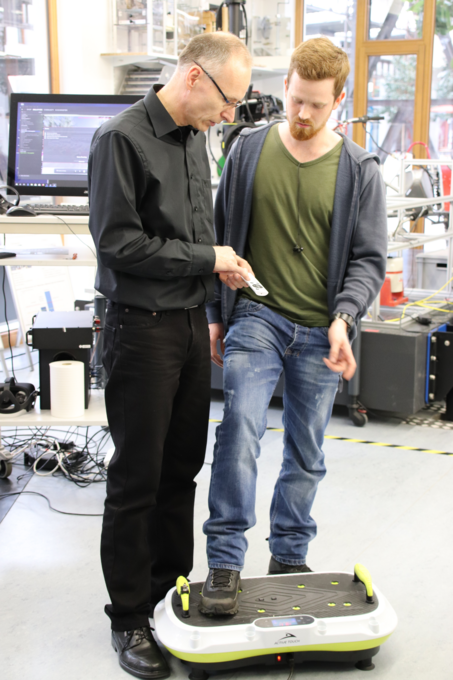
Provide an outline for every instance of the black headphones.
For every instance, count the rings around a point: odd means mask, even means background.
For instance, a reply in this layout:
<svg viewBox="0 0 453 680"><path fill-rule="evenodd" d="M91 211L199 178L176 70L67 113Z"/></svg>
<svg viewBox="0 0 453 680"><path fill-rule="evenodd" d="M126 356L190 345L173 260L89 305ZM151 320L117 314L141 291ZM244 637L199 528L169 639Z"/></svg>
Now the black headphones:
<svg viewBox="0 0 453 680"><path fill-rule="evenodd" d="M5 214L9 208L18 206L20 202L20 196L19 192L15 188L8 185L2 185L0 188L0 214ZM12 202L5 197L2 193L6 188L7 192L11 192L15 194L15 202Z"/></svg>
<svg viewBox="0 0 453 680"><path fill-rule="evenodd" d="M17 413L21 411L29 411L33 408L36 398L39 393L31 383L17 383L14 377L6 379L4 384L0 384L0 415L9 415Z"/></svg>

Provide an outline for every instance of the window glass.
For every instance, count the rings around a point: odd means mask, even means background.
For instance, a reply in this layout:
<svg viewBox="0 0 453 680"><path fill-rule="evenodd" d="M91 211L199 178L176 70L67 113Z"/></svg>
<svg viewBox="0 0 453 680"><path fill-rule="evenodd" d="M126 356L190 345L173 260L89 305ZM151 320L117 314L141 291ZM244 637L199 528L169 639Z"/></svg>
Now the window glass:
<svg viewBox="0 0 453 680"><path fill-rule="evenodd" d="M116 17L114 21L114 27L116 30L116 48L118 52L126 52L147 53L147 14L146 3L139 0L117 0L116 7ZM155 3L154 1L153 5L159 4L161 9L163 3Z"/></svg>
<svg viewBox="0 0 453 680"><path fill-rule="evenodd" d="M370 0L369 10L369 32L368 36L370 40L379 40L396 39L400 40L415 39L420 39L422 36L422 29L424 0L413 0L409 1L399 0Z"/></svg>
<svg viewBox="0 0 453 680"><path fill-rule="evenodd" d="M310 3L304 2L304 40L322 35L327 37L336 45L341 48L347 53L352 68L345 85L346 96L338 109L332 113L332 127L336 127L337 121L353 118L353 104L355 52L355 27L357 0L314 0ZM352 124L345 129L348 135L352 137Z"/></svg>
<svg viewBox="0 0 453 680"><path fill-rule="evenodd" d="M433 157L444 158L453 158L453 0L438 0L436 6L436 23L433 54L433 68L429 141L430 150Z"/></svg>
<svg viewBox="0 0 453 680"><path fill-rule="evenodd" d="M201 0L187 0L183 2L172 0L155 0L151 3L141 0L116 0L115 6L114 33L115 48L117 52L178 55L184 48L192 37L205 31L215 30L216 11L206 9L206 4Z"/></svg>
<svg viewBox="0 0 453 680"><path fill-rule="evenodd" d="M250 15L250 21L249 32L250 36L249 49L254 57L259 56L263 57L270 56L289 56L291 52L292 40L291 36L292 28L293 3L288 1L279 2L278 0L254 0L246 5Z"/></svg>
<svg viewBox="0 0 453 680"><path fill-rule="evenodd" d="M46 0L0 0L0 163L1 183L6 182L9 124L9 95L13 92L26 92L49 93L49 73L47 15Z"/></svg>
<svg viewBox="0 0 453 680"><path fill-rule="evenodd" d="M205 31L210 32L216 29L217 9L221 3L211 5L201 0L186 0L182 2L171 0L155 0L148 4L143 0L115 0L114 40L117 52L160 53L176 55L182 51L192 37ZM248 37L248 46L253 56L289 56L291 49L291 42L293 3L289 0L249 0L238 16L241 40Z"/></svg>
<svg viewBox="0 0 453 680"><path fill-rule="evenodd" d="M388 155L395 151L405 152L413 141L414 104L415 90L416 66L417 59L416 55L387 55L383 56L369 57L368 97L367 114L371 116L383 116L384 120L368 123L366 127L367 133L366 148L378 154L383 161Z"/></svg>

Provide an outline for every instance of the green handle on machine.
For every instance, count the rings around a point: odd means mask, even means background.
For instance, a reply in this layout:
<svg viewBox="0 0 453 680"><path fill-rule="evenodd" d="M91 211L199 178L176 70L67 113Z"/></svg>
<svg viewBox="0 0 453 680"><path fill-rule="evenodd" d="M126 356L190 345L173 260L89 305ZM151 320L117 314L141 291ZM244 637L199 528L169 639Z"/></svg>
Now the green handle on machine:
<svg viewBox="0 0 453 680"><path fill-rule="evenodd" d="M366 591L366 601L371 604L374 604L372 581L371 576L368 570L361 564L357 563L354 568L354 581L356 582L360 581L365 585Z"/></svg>
<svg viewBox="0 0 453 680"><path fill-rule="evenodd" d="M181 599L183 612L183 617L186 618L190 616L189 611L189 603L190 587L188 582L186 578L182 576L179 576L176 582L176 586L177 592Z"/></svg>

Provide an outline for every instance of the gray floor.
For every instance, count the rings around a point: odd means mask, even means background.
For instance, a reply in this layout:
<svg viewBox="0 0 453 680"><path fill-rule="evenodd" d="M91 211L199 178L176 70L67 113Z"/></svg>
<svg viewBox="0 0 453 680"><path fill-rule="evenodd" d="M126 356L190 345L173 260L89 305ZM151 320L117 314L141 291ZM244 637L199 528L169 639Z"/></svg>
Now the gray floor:
<svg viewBox="0 0 453 680"><path fill-rule="evenodd" d="M331 439L325 441L328 474L320 487L313 512L319 527L318 536L311 546L308 561L312 569L350 571L358 560L367 566L376 584L391 602L399 617L398 627L376 657L376 668L370 677L397 680L450 679L453 672L453 621L451 567L453 560L453 457ZM128 677L119 667L109 639L109 624L102 610L107 598L99 562L100 517L70 517L50 512L43 498L25 495L19 498L0 525L0 667L2 680L82 680L119 680ZM364 429L355 428L344 414L334 414L327 435L453 452L453 431L403 424L396 420L373 419ZM250 544L244 576L264 574L269 558L267 542L269 503L281 459L282 433L269 431L264 437L259 467L258 524L249 534ZM56 507L69 511L91 513L102 512L104 489L101 484L82 489L62 479L33 477L25 488L46 494ZM205 517L210 468L207 464L199 476L196 509L196 554L192 580L204 580L207 570L201 526ZM310 680L314 678L360 677L361 671L346 666L310 663L297 667L296 678ZM264 678L286 680L288 670L256 668L218 674L219 680ZM172 678L187 678L187 669L171 657ZM269 411L269 426L281 427L281 410L275 407ZM211 460L215 425L211 423L207 462ZM211 418L221 418L222 404L213 402Z"/></svg>

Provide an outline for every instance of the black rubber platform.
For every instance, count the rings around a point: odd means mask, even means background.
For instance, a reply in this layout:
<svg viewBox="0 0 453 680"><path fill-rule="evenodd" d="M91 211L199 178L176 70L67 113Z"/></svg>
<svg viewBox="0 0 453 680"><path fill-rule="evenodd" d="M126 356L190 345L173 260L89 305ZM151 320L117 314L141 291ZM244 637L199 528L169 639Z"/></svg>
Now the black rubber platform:
<svg viewBox="0 0 453 680"><path fill-rule="evenodd" d="M172 600L173 609L177 617L189 626L208 627L229 625L248 624L259 618L308 615L317 618L348 617L373 612L378 606L378 598L374 594L374 604L367 603L365 586L360 582L353 582L353 574L335 573L308 573L246 579L242 580L242 591L239 596L239 612L233 616L210 616L202 614L198 611L198 605L201 598L200 593L204 583L190 583L190 618L183 618L180 598L175 591Z"/></svg>

